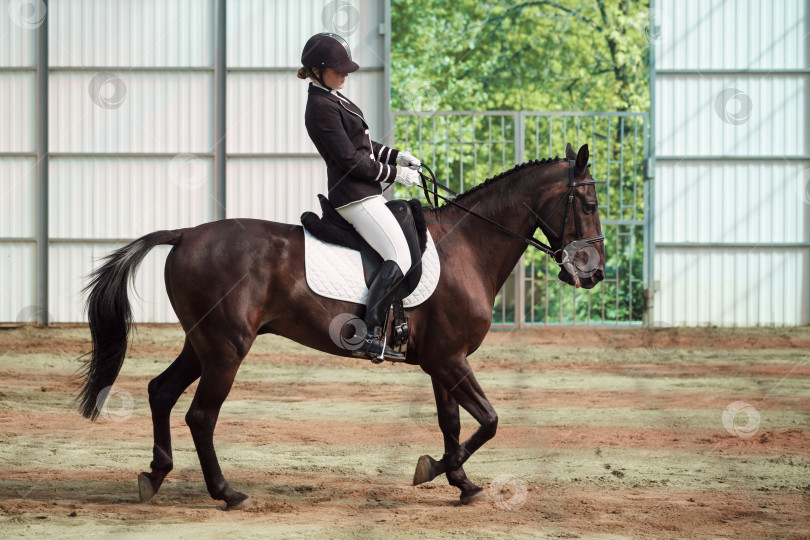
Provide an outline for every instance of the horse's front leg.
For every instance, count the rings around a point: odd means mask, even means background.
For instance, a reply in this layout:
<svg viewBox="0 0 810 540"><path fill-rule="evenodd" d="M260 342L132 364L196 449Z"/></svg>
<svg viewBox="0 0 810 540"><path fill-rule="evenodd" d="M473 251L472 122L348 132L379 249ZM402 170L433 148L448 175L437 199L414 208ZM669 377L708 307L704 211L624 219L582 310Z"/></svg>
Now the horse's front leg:
<svg viewBox="0 0 810 540"><path fill-rule="evenodd" d="M459 356L449 361L439 369L428 371L434 381L446 389L452 399L478 421L480 425L470 438L460 444L456 444L454 449L449 450L438 462L427 455L420 457L413 480L414 486L426 482L445 472L459 470L467 459L487 441L494 437L497 429L498 417L474 376L465 356ZM458 430L450 435L458 436Z"/></svg>
<svg viewBox="0 0 810 540"><path fill-rule="evenodd" d="M445 454L451 454L456 451L459 445L460 427L459 407L457 402L452 396L447 389L434 379L432 380L438 415L438 422L444 438ZM449 484L461 490L461 501L466 504L483 495L483 489L470 481L467 477L464 470L461 466L456 469L444 471Z"/></svg>

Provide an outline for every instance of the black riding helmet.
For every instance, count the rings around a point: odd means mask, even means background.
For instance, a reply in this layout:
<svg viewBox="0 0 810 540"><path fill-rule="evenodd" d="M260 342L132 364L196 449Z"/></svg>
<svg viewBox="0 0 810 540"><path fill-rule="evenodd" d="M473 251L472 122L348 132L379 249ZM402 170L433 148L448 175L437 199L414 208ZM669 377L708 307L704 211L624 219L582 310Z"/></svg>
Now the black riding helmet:
<svg viewBox="0 0 810 540"><path fill-rule="evenodd" d="M301 58L302 65L307 68L310 74L322 85L331 90L325 83L322 78L314 73L311 68L315 67L324 68L328 67L340 73L351 73L359 69L359 65L352 60L350 48L345 39L335 33L324 32L313 36L308 40L303 50Z"/></svg>

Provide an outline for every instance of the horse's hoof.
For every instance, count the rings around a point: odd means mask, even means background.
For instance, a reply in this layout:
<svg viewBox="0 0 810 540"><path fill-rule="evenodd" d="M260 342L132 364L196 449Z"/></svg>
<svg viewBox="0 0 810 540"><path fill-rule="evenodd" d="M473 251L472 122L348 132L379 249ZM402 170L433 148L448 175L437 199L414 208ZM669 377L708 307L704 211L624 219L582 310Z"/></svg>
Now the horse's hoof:
<svg viewBox="0 0 810 540"><path fill-rule="evenodd" d="M247 496L243 494L239 494L240 497L244 497L239 500L239 498L235 498L239 502L232 502L227 504L225 508L226 511L245 510L251 508L253 505L251 499Z"/></svg>
<svg viewBox="0 0 810 540"><path fill-rule="evenodd" d="M138 482L140 501L141 503L145 503L151 500L156 493L150 478L149 479L148 473L143 473L143 472L138 475Z"/></svg>
<svg viewBox="0 0 810 540"><path fill-rule="evenodd" d="M460 501L462 505L468 505L481 503L489 501L489 497L482 487L475 490L461 494Z"/></svg>
<svg viewBox="0 0 810 540"><path fill-rule="evenodd" d="M432 480L437 476L436 472L436 466L438 462L428 455L424 455L419 458L416 468L413 480L413 485L415 486Z"/></svg>

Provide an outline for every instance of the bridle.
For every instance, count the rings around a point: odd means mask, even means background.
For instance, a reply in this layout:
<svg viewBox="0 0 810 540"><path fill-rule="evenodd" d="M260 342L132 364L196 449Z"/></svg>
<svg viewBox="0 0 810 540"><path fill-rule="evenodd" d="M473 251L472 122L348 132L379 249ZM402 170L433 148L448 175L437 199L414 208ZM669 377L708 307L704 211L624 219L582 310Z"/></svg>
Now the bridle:
<svg viewBox="0 0 810 540"><path fill-rule="evenodd" d="M502 231L551 256L560 267L564 268L574 277L588 273L589 269L580 268L575 262L576 253L586 247L604 240L604 234L587 238L580 238L557 250L533 237L526 237L450 199L438 194L437 187L441 188L453 196L459 196L456 192L436 180L433 171L423 163L421 167L427 170L431 176L426 175L420 171L420 175L424 192L429 205L435 208L440 199L496 227ZM574 201L574 189L579 186L596 184L596 180L577 181L575 177L576 160L569 160L569 167L568 190L553 208L545 221L540 215L535 214L539 224L544 225L544 230L552 231L551 234L562 242L564 237L570 215L574 216L577 238L582 236L581 226ZM550 220L567 199L567 204L562 229L559 234L554 233L546 220ZM431 191L427 183L433 184L432 194L434 198L434 203L430 199Z"/></svg>
<svg viewBox="0 0 810 540"><path fill-rule="evenodd" d="M604 234L587 238L582 238L581 224L577 214L577 209L574 203L574 188L584 185L594 185L598 183L594 179L581 181L575 180L575 160L569 160L569 174L568 191L556 204L547 218L550 220L567 198L567 206L563 220L563 225L560 235L554 233L552 228L541 216L537 215L538 222L545 226L545 230L551 231L554 236L559 239L561 244L568 224L569 216L573 215L577 239L552 254L557 264L566 268L566 263L572 262L576 253L587 246L604 240Z"/></svg>

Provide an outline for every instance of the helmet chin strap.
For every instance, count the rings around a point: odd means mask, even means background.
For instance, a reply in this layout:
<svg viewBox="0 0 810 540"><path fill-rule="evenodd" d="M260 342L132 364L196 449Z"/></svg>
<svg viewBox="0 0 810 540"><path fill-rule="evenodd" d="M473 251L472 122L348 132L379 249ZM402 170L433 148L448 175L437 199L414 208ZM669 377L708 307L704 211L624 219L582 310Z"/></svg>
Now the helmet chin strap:
<svg viewBox="0 0 810 540"><path fill-rule="evenodd" d="M333 90L332 88L328 86L322 78L316 74L312 68L313 67L309 67L307 68L312 77L314 78L324 87L331 91Z"/></svg>

